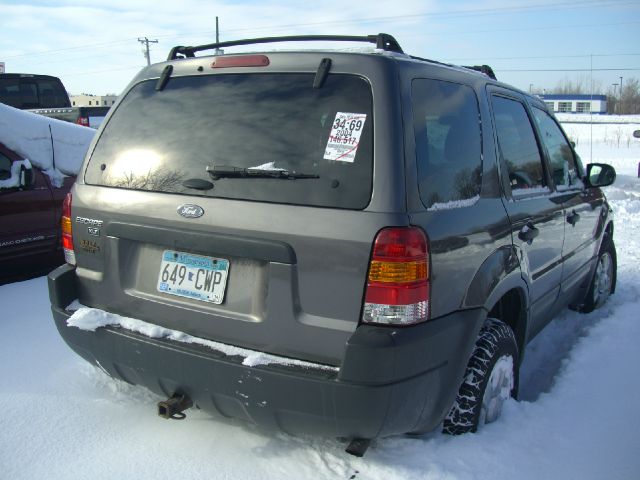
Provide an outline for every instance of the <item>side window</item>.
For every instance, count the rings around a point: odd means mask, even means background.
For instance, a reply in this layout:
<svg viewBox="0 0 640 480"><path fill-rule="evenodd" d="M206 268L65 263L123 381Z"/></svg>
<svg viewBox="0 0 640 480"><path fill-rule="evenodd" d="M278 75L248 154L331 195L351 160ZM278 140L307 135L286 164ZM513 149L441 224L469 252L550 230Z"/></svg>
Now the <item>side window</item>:
<svg viewBox="0 0 640 480"><path fill-rule="evenodd" d="M0 180L6 180L10 178L11 178L11 163L10 159L1 153L0 154Z"/></svg>
<svg viewBox="0 0 640 480"><path fill-rule="evenodd" d="M492 100L497 136L501 154L506 165L512 191L514 195L532 193L538 190L548 191L545 178L541 155L536 140L529 118L523 105L517 101L498 96L493 96Z"/></svg>
<svg viewBox="0 0 640 480"><path fill-rule="evenodd" d="M572 187L577 187L582 188L583 184L579 177L579 169L571 147L556 122L544 111L538 108L533 108L534 115L540 131L543 143L548 151L551 169L551 175L556 186L560 190Z"/></svg>
<svg viewBox="0 0 640 480"><path fill-rule="evenodd" d="M427 208L437 208L439 204L473 199L479 195L481 182L482 163L481 150L481 134L477 98L472 88L454 83L436 80L419 79L412 82L413 117L417 159L419 192L422 200Z"/></svg>

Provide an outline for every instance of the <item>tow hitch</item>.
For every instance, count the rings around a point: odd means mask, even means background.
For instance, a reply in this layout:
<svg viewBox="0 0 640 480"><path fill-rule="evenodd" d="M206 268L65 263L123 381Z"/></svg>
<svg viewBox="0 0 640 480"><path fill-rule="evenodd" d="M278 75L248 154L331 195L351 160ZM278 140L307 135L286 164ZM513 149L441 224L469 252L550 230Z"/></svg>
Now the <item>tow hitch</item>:
<svg viewBox="0 0 640 480"><path fill-rule="evenodd" d="M349 454L358 457L363 457L370 445L371 441L372 440L359 438L353 438L345 450Z"/></svg>
<svg viewBox="0 0 640 480"><path fill-rule="evenodd" d="M174 394L172 397L164 401L158 402L158 415L166 419L182 420L187 417L183 411L193 406L192 400L186 395Z"/></svg>

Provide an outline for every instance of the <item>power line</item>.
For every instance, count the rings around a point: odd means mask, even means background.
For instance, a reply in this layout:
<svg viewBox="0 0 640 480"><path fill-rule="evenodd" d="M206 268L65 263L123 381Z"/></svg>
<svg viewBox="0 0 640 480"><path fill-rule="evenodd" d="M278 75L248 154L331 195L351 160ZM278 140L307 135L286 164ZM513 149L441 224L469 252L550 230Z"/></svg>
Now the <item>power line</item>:
<svg viewBox="0 0 640 480"><path fill-rule="evenodd" d="M318 26L329 25L335 26L371 23L382 21L387 22L396 20L434 17L439 18L464 17L469 16L506 14L524 12L535 10L543 11L548 10L556 10L570 7L575 8L595 6L600 7L622 5L637 5L637 1L622 1L618 0L608 1L597 0L593 1L562 2L524 5L508 7L473 9L465 9L449 11L431 12L420 12L420 13L363 18L356 20L337 21L333 20L318 22L288 24L271 26L233 29L225 30L228 32L240 32L283 29ZM197 34L205 34L212 33L210 30L205 32L193 32Z"/></svg>
<svg viewBox="0 0 640 480"><path fill-rule="evenodd" d="M569 8L578 8L594 6L600 7L621 5L637 5L637 1L619 0L605 1L597 0L595 1L582 1L533 4L509 7L474 9L467 9L432 12L422 12L401 15L378 17L372 17L341 21L332 20L328 21L292 24L270 25L261 27L228 29L226 33L254 32L268 30L280 30L284 29L330 25L335 26L343 26L373 23L383 21L387 23L410 19L435 17L436 18L459 17L516 13L535 10L542 11ZM86 45L27 53L5 57L7 59L44 55L73 50L77 50L128 43L130 39L91 44ZM166 34L155 36L158 38L185 38L186 34ZM198 32L189 32L189 36L212 34L216 31L207 30ZM564 27L538 27L533 29L560 28L565 28ZM574 25L580 28L590 25ZM149 43L157 43L156 39ZM475 33L482 33L486 31L479 31ZM524 30L522 29L508 29L512 30ZM143 41L139 37L137 41ZM625 22L629 23L639 23L637 22Z"/></svg>
<svg viewBox="0 0 640 480"><path fill-rule="evenodd" d="M611 26L637 25L640 21L630 21L628 22L602 23L594 24L580 24L564 25L546 26L524 27L502 28L496 28L481 30L448 31L430 32L422 32L410 35L412 37L421 36L419 37L432 36L441 37L447 35L454 35L458 36L463 35L469 35L481 33L511 32L516 31L518 32L529 31L560 30L592 28L599 28Z"/></svg>
<svg viewBox="0 0 640 480"><path fill-rule="evenodd" d="M127 38L129 39L109 42L98 43L92 44L87 44L80 46L57 49L32 52L11 56L3 57L6 59L12 59L25 57L32 56L36 56L47 55L53 53L57 53L67 51L78 50L91 49L96 47L109 46L118 44L122 44L129 43L133 38Z"/></svg>
<svg viewBox="0 0 640 480"><path fill-rule="evenodd" d="M496 71L501 72L579 72L602 71L640 71L640 68L600 68L564 69L503 69L495 68Z"/></svg>
<svg viewBox="0 0 640 480"><path fill-rule="evenodd" d="M640 53L607 53L605 54L599 54L587 55L583 54L567 55L551 55L529 56L519 56L515 57L511 56L507 57L481 57L485 60L518 60L541 59L551 59L576 58L603 57L628 56L640 56ZM455 58L449 58L443 61L449 62L466 61L474 61L478 59L478 57L459 57Z"/></svg>

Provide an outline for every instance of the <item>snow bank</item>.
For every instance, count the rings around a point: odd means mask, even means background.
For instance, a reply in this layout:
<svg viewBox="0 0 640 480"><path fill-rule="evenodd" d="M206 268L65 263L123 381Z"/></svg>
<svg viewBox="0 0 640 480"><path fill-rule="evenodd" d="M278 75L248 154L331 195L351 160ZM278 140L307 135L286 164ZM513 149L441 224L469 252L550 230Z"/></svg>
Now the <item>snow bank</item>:
<svg viewBox="0 0 640 480"><path fill-rule="evenodd" d="M640 115L596 115L582 114L560 113L556 113L555 116L561 123L570 123L574 122L585 123L596 123L600 124L609 123L631 123L640 124Z"/></svg>
<svg viewBox="0 0 640 480"><path fill-rule="evenodd" d="M112 379L80 358L61 340L52 320L45 278L0 286L0 412L0 477L15 480L49 479L138 480L165 478L225 480L313 479L390 480L424 479L435 480L538 480L545 479L620 480L636 479L640 470L640 378L638 371L640 324L640 180L636 176L638 160L637 149L601 145L593 147L594 161L610 161L619 173L614 185L605 189L615 211L615 238L618 254L618 284L616 293L603 308L587 315L565 310L528 345L521 372L521 401L508 401L501 418L477 433L454 438L436 432L417 439L400 436L376 441L363 459L345 455L343 442L310 436L292 436L191 408L183 422L158 419L156 404L163 399L142 388ZM98 315L93 318L94 329L112 321ZM584 159L591 146L585 143L580 153ZM246 395L239 377L237 396Z"/></svg>
<svg viewBox="0 0 640 480"><path fill-rule="evenodd" d="M13 108L0 103L0 142L21 155L50 176L54 182L59 181L60 175L77 175L89 145L95 133L93 129Z"/></svg>

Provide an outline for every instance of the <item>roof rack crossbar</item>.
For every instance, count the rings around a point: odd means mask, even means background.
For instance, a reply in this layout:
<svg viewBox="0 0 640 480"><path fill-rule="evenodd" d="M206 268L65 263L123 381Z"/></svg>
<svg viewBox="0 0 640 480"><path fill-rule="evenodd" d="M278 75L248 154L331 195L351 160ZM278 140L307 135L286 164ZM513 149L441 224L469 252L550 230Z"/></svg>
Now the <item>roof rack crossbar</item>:
<svg viewBox="0 0 640 480"><path fill-rule="evenodd" d="M267 37L235 40L195 46L177 46L172 48L167 59L172 60L179 58L179 55L190 58L195 56L196 52L234 46L267 43L285 42L308 41L339 41L375 43L377 48L391 52L404 53L399 44L393 36L384 33L380 33L376 35L360 36L334 35L313 35L293 36Z"/></svg>
<svg viewBox="0 0 640 480"><path fill-rule="evenodd" d="M473 66L463 66L463 68L466 68L472 70L477 71L484 74L490 78L494 80L498 80L497 79L493 70L489 65L475 65Z"/></svg>

